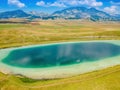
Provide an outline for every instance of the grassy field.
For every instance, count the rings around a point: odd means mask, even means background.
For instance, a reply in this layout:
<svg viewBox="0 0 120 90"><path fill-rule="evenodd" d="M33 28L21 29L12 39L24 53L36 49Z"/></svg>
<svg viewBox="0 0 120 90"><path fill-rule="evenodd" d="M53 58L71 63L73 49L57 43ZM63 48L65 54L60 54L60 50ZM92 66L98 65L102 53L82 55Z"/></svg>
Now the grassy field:
<svg viewBox="0 0 120 90"><path fill-rule="evenodd" d="M60 20L62 21L42 21L34 23L26 24L0 24L0 48L4 48L16 46L21 46L35 44L50 43L59 42L72 41L89 40L109 40L107 39L111 40L114 39L112 40L120 39L120 27L119 23L102 23L98 22L98 23L93 22L89 22L73 21L64 21Z"/></svg>
<svg viewBox="0 0 120 90"><path fill-rule="evenodd" d="M5 48L21 46L39 44L49 43L60 42L78 41L87 40L120 40L120 23L108 22L103 23L101 22L96 22L76 21L66 21L62 20L58 21L52 21L48 20L50 21L42 21L34 22L27 24L0 24L0 48ZM47 80L34 80L27 78L22 77L13 75L6 75L2 73L0 73L0 90L120 90L120 65L102 70L84 74L77 76L67 78L63 79Z"/></svg>

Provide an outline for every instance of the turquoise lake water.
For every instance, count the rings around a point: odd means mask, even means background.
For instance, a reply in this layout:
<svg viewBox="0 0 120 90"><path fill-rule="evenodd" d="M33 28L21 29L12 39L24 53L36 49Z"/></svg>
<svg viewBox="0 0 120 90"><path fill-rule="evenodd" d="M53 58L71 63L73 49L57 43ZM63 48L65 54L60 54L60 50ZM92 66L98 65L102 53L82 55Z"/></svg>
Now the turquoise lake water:
<svg viewBox="0 0 120 90"><path fill-rule="evenodd" d="M0 72L2 72L8 74L15 74L25 76L29 78L36 79L46 79L63 78L76 75L82 74L84 73L102 69L109 67L115 66L116 65L120 65L120 40L103 40L99 41L88 41L61 43L48 44L38 45L25 46L21 47L12 48L4 49L0 49Z"/></svg>
<svg viewBox="0 0 120 90"><path fill-rule="evenodd" d="M77 43L61 44L45 46L41 46L37 47L27 48L16 50L11 51L7 57L5 57L2 61L3 63L14 66L18 67L31 68L35 68L59 66L66 65L77 64L85 62L88 62L100 60L106 58L112 57L115 56L120 55L120 46L108 43L98 42L91 42L87 43Z"/></svg>

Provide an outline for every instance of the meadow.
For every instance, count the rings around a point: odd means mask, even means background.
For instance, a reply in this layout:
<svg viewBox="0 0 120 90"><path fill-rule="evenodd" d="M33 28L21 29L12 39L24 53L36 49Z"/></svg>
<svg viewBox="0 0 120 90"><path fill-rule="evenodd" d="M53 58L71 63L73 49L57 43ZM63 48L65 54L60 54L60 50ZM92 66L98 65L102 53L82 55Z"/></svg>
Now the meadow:
<svg viewBox="0 0 120 90"><path fill-rule="evenodd" d="M72 20L48 20L46 21L36 21L24 24L18 24L20 23L14 24L12 23L0 24L0 49L13 47L17 47L29 45L43 44L50 43L78 41L83 41L88 40L86 41L93 40L120 40L120 23L116 22L92 22L88 21ZM48 80L34 80L24 77L17 75L8 75L1 73L0 74L0 90L120 90L120 65L112 67L103 70L97 71L92 72L80 75L62 79Z"/></svg>

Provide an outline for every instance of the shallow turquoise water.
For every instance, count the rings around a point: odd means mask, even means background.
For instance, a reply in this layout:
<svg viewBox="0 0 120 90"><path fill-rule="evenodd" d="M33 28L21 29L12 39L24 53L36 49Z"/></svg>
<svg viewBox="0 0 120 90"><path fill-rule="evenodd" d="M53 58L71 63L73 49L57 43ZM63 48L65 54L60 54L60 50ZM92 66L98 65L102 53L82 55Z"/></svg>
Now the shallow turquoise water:
<svg viewBox="0 0 120 90"><path fill-rule="evenodd" d="M108 42L86 42L82 43L73 43L57 44L41 46L25 48L18 49L14 49L5 57L1 60L1 62L7 65L14 66L14 67L29 68L42 68L58 66L63 66L67 65L78 64L88 62L93 62L104 59L117 56L120 55L120 46L118 45L113 44Z"/></svg>

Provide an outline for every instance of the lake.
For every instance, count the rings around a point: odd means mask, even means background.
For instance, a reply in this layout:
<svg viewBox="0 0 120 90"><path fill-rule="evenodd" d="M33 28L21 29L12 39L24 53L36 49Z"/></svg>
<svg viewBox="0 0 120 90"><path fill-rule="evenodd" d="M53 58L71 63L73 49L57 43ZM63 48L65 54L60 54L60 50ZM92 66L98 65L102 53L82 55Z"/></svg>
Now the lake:
<svg viewBox="0 0 120 90"><path fill-rule="evenodd" d="M119 40L103 41L86 41L78 42L58 43L51 44L37 45L27 46L23 47L13 48L4 49L0 50L0 64L2 68L0 70L5 73L19 74L35 79L42 79L57 78L61 78L75 75L83 73L101 69L104 68L120 64L120 42Z"/></svg>

